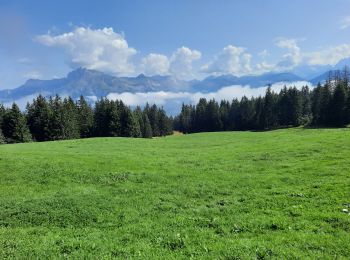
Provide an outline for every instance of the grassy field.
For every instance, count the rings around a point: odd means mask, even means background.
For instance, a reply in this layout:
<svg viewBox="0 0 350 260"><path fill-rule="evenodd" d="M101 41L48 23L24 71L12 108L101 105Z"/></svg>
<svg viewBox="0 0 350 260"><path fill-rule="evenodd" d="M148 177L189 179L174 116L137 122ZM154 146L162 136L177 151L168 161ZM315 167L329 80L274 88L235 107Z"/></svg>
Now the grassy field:
<svg viewBox="0 0 350 260"><path fill-rule="evenodd" d="M0 258L31 258L64 257L75 259L92 257L105 258L186 259L190 258L225 259L303 258L342 259L350 256L350 214L341 211L350 208L350 129L289 129L267 132L231 132L182 135L151 139L101 138L68 141L7 145L0 146Z"/></svg>

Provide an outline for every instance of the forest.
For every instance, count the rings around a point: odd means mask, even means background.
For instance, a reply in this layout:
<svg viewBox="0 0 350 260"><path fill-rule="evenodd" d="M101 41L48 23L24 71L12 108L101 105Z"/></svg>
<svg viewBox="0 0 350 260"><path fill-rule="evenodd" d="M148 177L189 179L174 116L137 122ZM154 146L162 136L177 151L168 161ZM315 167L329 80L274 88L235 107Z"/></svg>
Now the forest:
<svg viewBox="0 0 350 260"><path fill-rule="evenodd" d="M6 108L0 104L0 143L14 143L34 141L46 141L72 139L92 137L140 137L147 138L170 135L175 130L186 133L224 131L267 130L289 127L305 126L320 127L343 127L350 123L350 97L349 74L346 67L343 71L333 72L323 86L319 83L315 88L311 89L306 85L299 90L295 87L284 87L279 93L275 93L269 85L264 96L236 99L231 101L223 100L219 103L215 100L207 100L202 97L196 105L183 104L180 114L174 118L167 115L163 108L147 104L144 108L138 107L133 109L118 100L114 101L102 98L91 107L82 95L76 102L70 97L63 99L57 96L47 99L41 95L28 104L24 113L14 102L11 108Z"/></svg>
<svg viewBox="0 0 350 260"><path fill-rule="evenodd" d="M314 127L343 127L350 123L350 97L349 74L346 67L342 72L338 71L330 74L327 81L322 85L319 83L315 88L311 89L307 86L302 87L300 91L295 87L286 88L286 86L277 94L268 86L264 97L250 98L244 97L240 100L235 99L231 101L222 100L220 103L214 100L200 99L196 105L187 105L183 104L180 114L174 118L174 128L184 133L245 130L268 130L289 127L307 126Z"/></svg>

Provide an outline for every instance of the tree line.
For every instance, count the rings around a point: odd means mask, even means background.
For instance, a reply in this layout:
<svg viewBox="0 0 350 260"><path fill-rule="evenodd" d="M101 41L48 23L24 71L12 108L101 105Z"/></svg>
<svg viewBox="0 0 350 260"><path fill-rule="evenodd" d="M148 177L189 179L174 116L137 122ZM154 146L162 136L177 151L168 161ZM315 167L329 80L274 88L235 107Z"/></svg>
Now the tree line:
<svg viewBox="0 0 350 260"><path fill-rule="evenodd" d="M311 90L306 85L299 90L295 87L285 87L277 94L269 86L264 96L248 98L244 96L239 100L235 98L231 101L223 100L219 103L213 99L209 101L202 97L196 105L182 105L180 114L174 118L168 116L163 108L147 104L142 110L139 106L133 110L122 102L118 100L114 101L103 98L97 101L92 108L82 96L76 101L69 97L63 99L57 96L47 99L40 95L27 105L26 109L23 113L15 103L9 108L0 105L0 143L12 143L34 141L44 141L96 137L139 137L150 138L156 136L172 135L173 129L186 133L243 130L266 130L284 127L307 125L318 127L341 127L350 123L350 90L348 69L344 68L343 72L337 72L329 76L328 80L323 85L319 84Z"/></svg>
<svg viewBox="0 0 350 260"><path fill-rule="evenodd" d="M142 109L139 107L133 110L121 101L115 101L104 98L97 101L92 108L82 95L76 102L70 97L62 99L61 97L57 96L47 99L40 94L32 103L28 103L25 112L22 112L15 102L10 109L0 105L0 143L14 143L34 141L45 141L71 139L93 137L139 137L150 138L156 136L163 136L172 134L173 119L167 115L163 108L148 104Z"/></svg>
<svg viewBox="0 0 350 260"><path fill-rule="evenodd" d="M270 86L268 87L264 96L253 98L244 97L239 100L234 98L231 102L224 100L219 103L213 99L208 101L204 98L200 99L196 105L182 105L181 113L174 118L174 129L187 133L221 131L248 130L266 130L284 127L307 125L318 127L341 127L350 123L350 96L349 75L348 71L345 67L342 72L337 72L329 75L328 79L324 85L319 84L311 91L308 86L302 87L300 91L295 87L285 87L278 93L273 92Z"/></svg>

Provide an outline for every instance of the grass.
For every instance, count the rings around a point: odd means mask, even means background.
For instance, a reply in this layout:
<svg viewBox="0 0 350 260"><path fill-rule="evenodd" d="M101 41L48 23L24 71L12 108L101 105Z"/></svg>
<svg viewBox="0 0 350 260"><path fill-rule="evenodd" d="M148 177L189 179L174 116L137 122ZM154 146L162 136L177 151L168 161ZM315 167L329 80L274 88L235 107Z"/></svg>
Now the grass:
<svg viewBox="0 0 350 260"><path fill-rule="evenodd" d="M350 215L341 210L350 208L350 129L286 129L268 132L231 132L182 135L151 139L103 138L0 146L0 258L117 258L178 259L199 258L212 259L319 258L325 259L348 258L350 251Z"/></svg>

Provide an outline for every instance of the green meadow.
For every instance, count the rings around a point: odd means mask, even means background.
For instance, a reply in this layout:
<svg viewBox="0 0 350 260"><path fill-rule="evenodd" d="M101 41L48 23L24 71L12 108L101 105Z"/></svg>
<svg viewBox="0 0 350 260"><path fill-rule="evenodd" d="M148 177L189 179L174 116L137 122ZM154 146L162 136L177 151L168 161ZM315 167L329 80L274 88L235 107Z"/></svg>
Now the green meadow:
<svg viewBox="0 0 350 260"><path fill-rule="evenodd" d="M350 211L350 129L309 129L296 128L264 132L228 132L181 135L150 139L122 138L96 138L53 142L0 145L0 258L63 258L80 259L84 258L107 259L111 258L164 259L290 259L301 258L344 259L350 257L350 215L346 211Z"/></svg>

